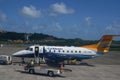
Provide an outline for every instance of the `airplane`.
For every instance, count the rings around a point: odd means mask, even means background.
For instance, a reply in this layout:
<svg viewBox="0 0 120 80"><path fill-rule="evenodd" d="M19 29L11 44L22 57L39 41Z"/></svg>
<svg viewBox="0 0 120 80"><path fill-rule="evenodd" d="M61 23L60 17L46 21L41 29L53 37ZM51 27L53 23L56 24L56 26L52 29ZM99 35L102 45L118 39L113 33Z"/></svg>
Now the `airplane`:
<svg viewBox="0 0 120 80"><path fill-rule="evenodd" d="M104 35L99 41L97 44L87 45L78 47L70 46L72 47L64 46L44 46L36 45L30 46L24 50L19 51L13 54L12 56L14 57L29 58L34 58L34 57L38 58L36 57L41 58L45 58L45 60L47 64L51 63L55 64L56 62L57 64L64 61L65 60L72 60L77 59L75 60L81 61L85 59L89 59L97 57L106 53L109 52L109 49L112 42L114 36L120 36L120 35Z"/></svg>

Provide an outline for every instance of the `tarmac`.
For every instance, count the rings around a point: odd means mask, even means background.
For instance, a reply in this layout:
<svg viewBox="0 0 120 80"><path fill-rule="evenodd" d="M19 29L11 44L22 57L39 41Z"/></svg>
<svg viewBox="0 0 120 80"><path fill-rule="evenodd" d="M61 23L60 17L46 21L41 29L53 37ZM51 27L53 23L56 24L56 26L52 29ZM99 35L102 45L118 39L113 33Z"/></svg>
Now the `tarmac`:
<svg viewBox="0 0 120 80"><path fill-rule="evenodd" d="M71 72L65 72L59 76L51 77L45 76L47 75L34 74L30 74L23 71L23 66L18 64L6 65L0 65L0 80L120 80L120 50L119 52L117 51L110 51L110 52L99 57L93 59L85 60L81 64L77 65L66 65L65 68L70 69L73 71ZM0 47L0 54L10 55L15 52L19 50L21 50L25 48L25 46L13 46L9 45L11 46L6 46ZM15 61L19 60L21 59L12 59Z"/></svg>

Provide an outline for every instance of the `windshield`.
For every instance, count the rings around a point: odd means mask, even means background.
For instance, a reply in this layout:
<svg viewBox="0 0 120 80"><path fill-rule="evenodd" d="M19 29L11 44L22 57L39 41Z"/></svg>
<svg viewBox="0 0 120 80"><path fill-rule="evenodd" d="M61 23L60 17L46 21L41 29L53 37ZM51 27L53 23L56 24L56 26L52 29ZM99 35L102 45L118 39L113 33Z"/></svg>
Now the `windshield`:
<svg viewBox="0 0 120 80"><path fill-rule="evenodd" d="M33 51L33 48L27 47L25 50Z"/></svg>
<svg viewBox="0 0 120 80"><path fill-rule="evenodd" d="M24 50L29 50L29 47L28 47Z"/></svg>

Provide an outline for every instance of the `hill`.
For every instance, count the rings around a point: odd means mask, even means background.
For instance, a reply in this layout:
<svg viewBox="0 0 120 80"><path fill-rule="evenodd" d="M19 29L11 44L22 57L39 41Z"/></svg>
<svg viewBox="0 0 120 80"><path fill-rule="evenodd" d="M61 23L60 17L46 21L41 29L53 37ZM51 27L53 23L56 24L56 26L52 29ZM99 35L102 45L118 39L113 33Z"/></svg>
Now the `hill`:
<svg viewBox="0 0 120 80"><path fill-rule="evenodd" d="M70 39L58 38L50 35L39 33L19 33L15 32L1 31L0 34L0 44L7 44L5 43L10 44L17 44L15 43L19 44L18 43L22 44L20 43L25 44L32 44L30 45L34 44L47 45L52 45L57 46L55 45L60 46L79 46L93 44L99 42L95 40L83 40L79 38L74 39ZM111 48L111 50L120 50L120 41L113 41Z"/></svg>
<svg viewBox="0 0 120 80"><path fill-rule="evenodd" d="M56 40L57 38L52 36L40 33L21 33L13 32L9 32L5 31L7 32L0 32L0 41L4 41L13 40L11 41L16 40L24 40L22 41L31 40L29 41L36 40Z"/></svg>
<svg viewBox="0 0 120 80"><path fill-rule="evenodd" d="M0 42L3 43L26 43L35 44L48 45L52 45L67 46L65 45L70 46L79 46L87 44L95 43L97 41L93 41L83 40L79 38L74 39L70 39L58 38L50 35L39 33L23 33L13 32L3 31L5 32L0 32Z"/></svg>

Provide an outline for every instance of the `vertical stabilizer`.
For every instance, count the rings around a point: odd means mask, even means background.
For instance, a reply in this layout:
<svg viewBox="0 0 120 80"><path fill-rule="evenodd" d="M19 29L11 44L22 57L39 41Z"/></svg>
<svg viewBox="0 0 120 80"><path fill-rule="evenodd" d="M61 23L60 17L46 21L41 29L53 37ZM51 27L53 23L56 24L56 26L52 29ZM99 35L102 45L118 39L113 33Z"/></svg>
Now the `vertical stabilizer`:
<svg viewBox="0 0 120 80"><path fill-rule="evenodd" d="M114 35L104 35L100 40L98 44L97 43L97 48L98 52L108 52L113 39Z"/></svg>
<svg viewBox="0 0 120 80"><path fill-rule="evenodd" d="M90 49L95 51L104 53L109 51L110 46L112 42L114 36L120 36L120 35L105 35L99 40L98 44L95 44L83 46L82 47Z"/></svg>

